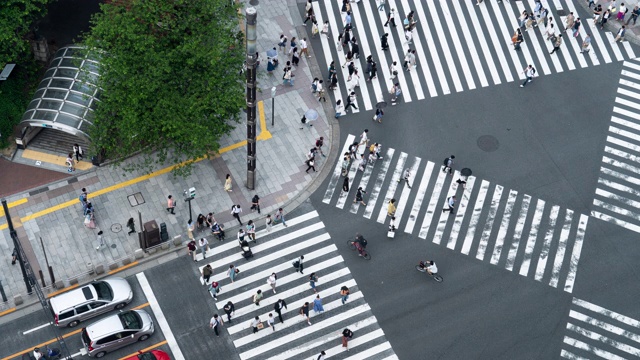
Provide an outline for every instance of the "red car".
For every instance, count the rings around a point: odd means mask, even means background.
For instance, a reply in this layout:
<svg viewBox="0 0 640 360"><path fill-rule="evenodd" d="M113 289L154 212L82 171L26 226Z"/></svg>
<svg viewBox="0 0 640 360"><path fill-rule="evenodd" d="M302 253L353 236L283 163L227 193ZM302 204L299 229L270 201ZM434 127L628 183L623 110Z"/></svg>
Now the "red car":
<svg viewBox="0 0 640 360"><path fill-rule="evenodd" d="M152 350L150 351L142 353L141 351L138 355L124 359L127 360L171 360L170 356L165 352L160 350Z"/></svg>

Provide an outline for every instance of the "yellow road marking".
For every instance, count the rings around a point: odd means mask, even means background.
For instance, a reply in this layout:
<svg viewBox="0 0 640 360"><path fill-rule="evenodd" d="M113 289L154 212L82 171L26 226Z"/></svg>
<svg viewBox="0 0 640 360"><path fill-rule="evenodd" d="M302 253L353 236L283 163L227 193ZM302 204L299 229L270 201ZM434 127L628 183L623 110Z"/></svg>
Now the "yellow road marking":
<svg viewBox="0 0 640 360"><path fill-rule="evenodd" d="M158 347L163 345L167 344L167 341L165 340L158 343L143 349L139 350L139 352L133 353L127 356L121 358L118 360L125 360L129 358L137 356L141 352L143 353L148 351L153 350Z"/></svg>
<svg viewBox="0 0 640 360"><path fill-rule="evenodd" d="M49 298L53 297L57 295L65 292L76 288L79 287L79 284L75 284L70 286L53 292L47 295L47 298Z"/></svg>
<svg viewBox="0 0 640 360"><path fill-rule="evenodd" d="M21 351L4 358L0 360L10 360L17 357L30 352L36 347L42 348L47 345L49 345L57 341L57 339L52 339L47 341L40 344L34 346L26 350ZM71 336L78 334L82 331L82 328L78 329L62 335L61 338L65 339ZM149 306L149 302L138 306L131 310L135 310Z"/></svg>
<svg viewBox="0 0 640 360"><path fill-rule="evenodd" d="M0 317L6 315L15 311L16 311L16 308L14 307L9 309L8 309L4 311L0 312Z"/></svg>
<svg viewBox="0 0 640 360"><path fill-rule="evenodd" d="M7 204L8 208L11 208L28 202L28 200L27 198L23 198L9 203ZM1 206L0 208L0 217L2 217L5 215L4 210Z"/></svg>
<svg viewBox="0 0 640 360"><path fill-rule="evenodd" d="M118 268L110 271L109 270L108 274L111 275L124 270L132 267L138 265L139 261L135 261L129 264Z"/></svg>
<svg viewBox="0 0 640 360"><path fill-rule="evenodd" d="M66 157L32 150L28 149L25 149L22 154L23 158L29 159L66 167ZM81 161L77 162L74 162L76 169L83 170L87 170L93 167L92 163L85 161Z"/></svg>
<svg viewBox="0 0 640 360"><path fill-rule="evenodd" d="M90 193L88 198L92 198L130 186L157 176L168 173L177 167L182 166L191 162L195 163L203 160L207 157L202 157L192 161L190 160L158 170L149 174L140 176L136 178L125 181ZM18 220L21 223L32 220L79 203L79 200L76 198L65 202L34 213L23 217ZM258 108L260 125L260 133L256 139L260 141L264 141L272 138L272 134L267 130L264 112L264 105L262 100L257 103ZM222 154L236 149L246 145L248 141L244 140L220 149L218 154ZM0 231L8 228L7 223L0 225Z"/></svg>

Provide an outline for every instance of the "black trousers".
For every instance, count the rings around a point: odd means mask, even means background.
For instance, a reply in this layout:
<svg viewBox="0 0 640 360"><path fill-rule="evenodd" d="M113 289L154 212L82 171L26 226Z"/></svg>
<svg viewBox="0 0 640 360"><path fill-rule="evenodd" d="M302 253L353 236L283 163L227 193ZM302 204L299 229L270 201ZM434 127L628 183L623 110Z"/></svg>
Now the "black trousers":
<svg viewBox="0 0 640 360"><path fill-rule="evenodd" d="M278 310L276 310L276 312L278 315L280 322L282 323L284 322L283 319L281 312L282 310L280 309Z"/></svg>
<svg viewBox="0 0 640 360"><path fill-rule="evenodd" d="M241 222L239 213L234 213L233 216L234 217L237 219L240 225L243 225L243 223Z"/></svg>

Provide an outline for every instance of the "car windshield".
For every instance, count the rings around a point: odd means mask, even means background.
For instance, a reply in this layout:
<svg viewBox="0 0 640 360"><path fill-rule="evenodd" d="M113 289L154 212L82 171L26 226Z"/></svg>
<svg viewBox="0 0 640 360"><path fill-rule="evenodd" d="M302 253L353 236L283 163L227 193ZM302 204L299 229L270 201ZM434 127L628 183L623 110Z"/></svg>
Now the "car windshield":
<svg viewBox="0 0 640 360"><path fill-rule="evenodd" d="M124 329L131 329L136 330L141 329L142 326L142 322L140 317L134 312L132 311L128 311L130 312L125 312L118 314Z"/></svg>
<svg viewBox="0 0 640 360"><path fill-rule="evenodd" d="M138 354L138 359L141 360L156 360L156 357L151 353L144 353L139 355Z"/></svg>
<svg viewBox="0 0 640 360"><path fill-rule="evenodd" d="M111 288L108 284L108 283L100 281L101 282L94 282L93 285L95 289L97 294L97 298L101 300L111 301L113 298L113 292Z"/></svg>

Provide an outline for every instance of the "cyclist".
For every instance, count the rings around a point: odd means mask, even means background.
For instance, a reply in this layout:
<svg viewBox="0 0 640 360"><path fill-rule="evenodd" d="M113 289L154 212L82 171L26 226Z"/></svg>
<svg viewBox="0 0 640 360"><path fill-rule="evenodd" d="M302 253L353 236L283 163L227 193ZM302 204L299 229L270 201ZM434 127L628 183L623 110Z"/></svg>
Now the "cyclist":
<svg viewBox="0 0 640 360"><path fill-rule="evenodd" d="M419 265L420 265L420 267L424 269L426 268L426 271L431 275L437 274L438 270L436 265L434 261L432 260L429 260L425 261L421 261Z"/></svg>
<svg viewBox="0 0 640 360"><path fill-rule="evenodd" d="M40 351L40 349L36 347L33 352L33 356L36 360L44 358L44 354Z"/></svg>
<svg viewBox="0 0 640 360"><path fill-rule="evenodd" d="M363 252L366 248L367 244L367 240L361 235L362 234L356 233L354 244L359 253L359 256L363 256Z"/></svg>

